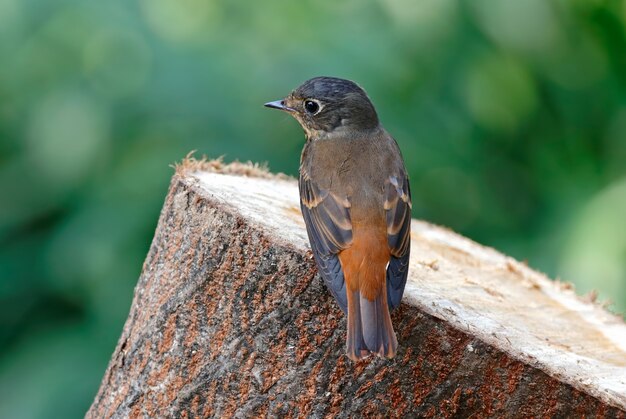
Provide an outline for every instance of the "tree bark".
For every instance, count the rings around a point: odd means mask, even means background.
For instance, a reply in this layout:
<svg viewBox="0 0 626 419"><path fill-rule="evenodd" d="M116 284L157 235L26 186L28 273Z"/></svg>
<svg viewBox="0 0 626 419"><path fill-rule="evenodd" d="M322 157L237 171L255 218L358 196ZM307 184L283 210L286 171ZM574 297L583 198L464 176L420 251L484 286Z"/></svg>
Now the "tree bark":
<svg viewBox="0 0 626 419"><path fill-rule="evenodd" d="M87 417L336 417L369 416L392 417L626 417L626 326L622 319L575 295L571 287L552 281L514 260L442 228L413 220L411 271L402 306L391 315L400 347L393 360L370 358L354 363L344 355L346 319L316 273L299 208L296 182L270 174L255 166L190 160L177 168L138 284L127 322Z"/></svg>

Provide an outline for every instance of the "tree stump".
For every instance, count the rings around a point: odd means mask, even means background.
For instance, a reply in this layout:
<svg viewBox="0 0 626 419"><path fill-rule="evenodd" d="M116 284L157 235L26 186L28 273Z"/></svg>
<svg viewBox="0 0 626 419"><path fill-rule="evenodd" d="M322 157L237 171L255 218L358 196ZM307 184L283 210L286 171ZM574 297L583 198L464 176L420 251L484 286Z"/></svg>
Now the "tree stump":
<svg viewBox="0 0 626 419"><path fill-rule="evenodd" d="M189 159L177 167L136 291L128 319L87 417L341 417L364 416L397 417L626 417L626 326L622 318L612 315L593 302L577 297L569 285L550 280L513 259L442 228L414 219L410 271L403 303L392 315L399 344L398 354L392 361L373 357L354 363L345 356L345 318L317 274L299 208L297 185L293 179L270 174L256 166Z"/></svg>

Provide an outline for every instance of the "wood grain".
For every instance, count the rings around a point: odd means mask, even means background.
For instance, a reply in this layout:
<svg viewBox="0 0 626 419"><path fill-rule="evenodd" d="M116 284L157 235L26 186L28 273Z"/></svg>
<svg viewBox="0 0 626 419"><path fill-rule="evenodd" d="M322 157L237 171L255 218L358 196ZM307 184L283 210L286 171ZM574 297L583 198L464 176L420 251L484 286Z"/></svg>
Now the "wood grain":
<svg viewBox="0 0 626 419"><path fill-rule="evenodd" d="M414 220L411 271L403 305L391 315L400 345L394 360L371 358L354 363L344 356L346 320L316 273L297 205L296 183L241 164L240 170L213 162L188 162L178 169L172 181L153 241L137 285L129 316L88 417L408 417L625 417L626 391L626 327L622 320L595 305L581 300L567 287L556 284L522 264L441 228Z"/></svg>

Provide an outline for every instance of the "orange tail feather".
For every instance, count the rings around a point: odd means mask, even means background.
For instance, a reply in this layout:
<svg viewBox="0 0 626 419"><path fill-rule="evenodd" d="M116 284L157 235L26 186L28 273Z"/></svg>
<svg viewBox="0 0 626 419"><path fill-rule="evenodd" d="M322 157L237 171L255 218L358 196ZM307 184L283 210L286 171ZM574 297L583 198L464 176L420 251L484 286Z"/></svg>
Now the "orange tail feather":
<svg viewBox="0 0 626 419"><path fill-rule="evenodd" d="M359 291L348 291L348 309L346 350L349 358L356 361L372 353L382 357L391 358L395 356L397 349L397 339L392 324L387 303L386 291L383 286L383 292L373 301L369 300L361 295Z"/></svg>

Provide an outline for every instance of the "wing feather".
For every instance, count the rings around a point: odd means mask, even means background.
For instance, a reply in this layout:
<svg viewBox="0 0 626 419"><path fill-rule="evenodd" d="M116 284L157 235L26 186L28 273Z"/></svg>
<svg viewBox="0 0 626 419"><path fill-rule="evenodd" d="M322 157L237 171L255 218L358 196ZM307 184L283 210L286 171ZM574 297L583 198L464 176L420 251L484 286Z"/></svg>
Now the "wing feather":
<svg viewBox="0 0 626 419"><path fill-rule="evenodd" d="M390 176L385 184L384 195L385 199L384 207L386 214L388 243L392 254L387 270L387 288L388 304L391 309L399 306L406 283L410 253L411 196L408 176L403 172L394 176Z"/></svg>
<svg viewBox="0 0 626 419"><path fill-rule="evenodd" d="M340 262L337 254L342 250L350 246L352 242L352 226L350 216L350 203L347 197L340 197L320 187L311 180L302 169L299 184L302 211L311 246L319 271L327 286L343 311L347 312L347 297L344 277Z"/></svg>

